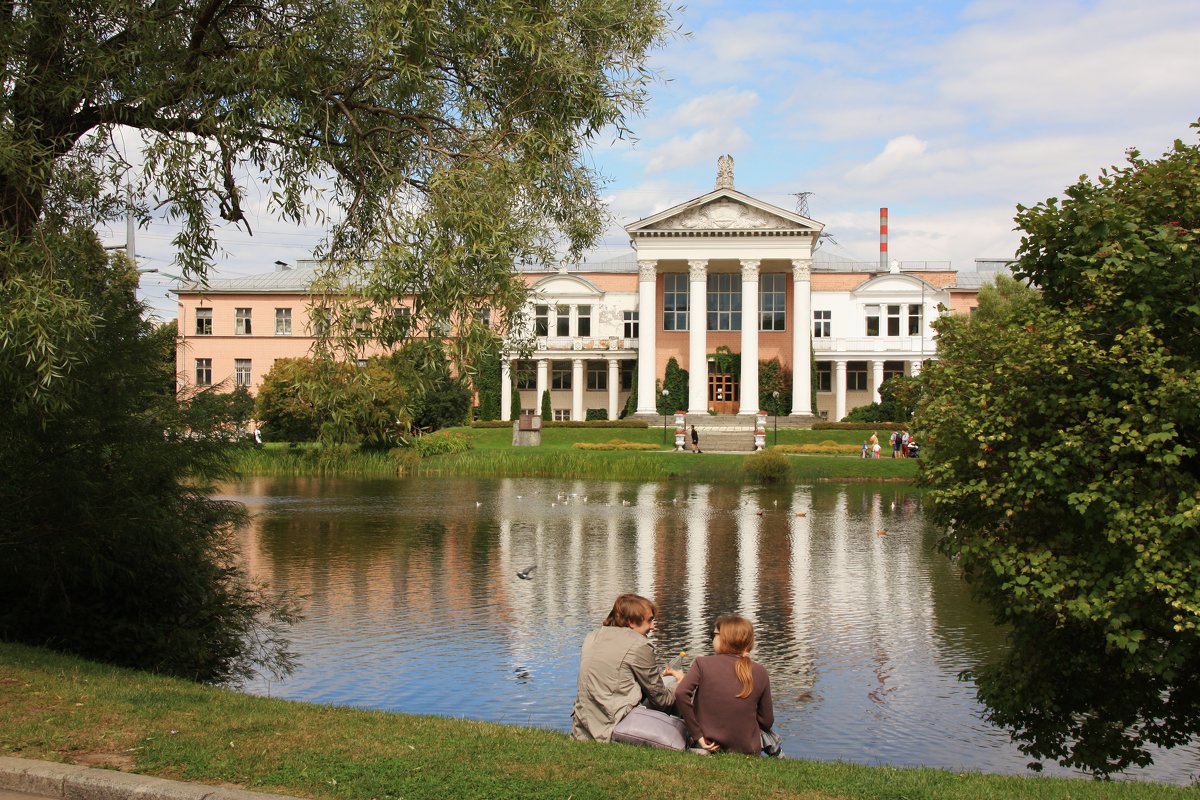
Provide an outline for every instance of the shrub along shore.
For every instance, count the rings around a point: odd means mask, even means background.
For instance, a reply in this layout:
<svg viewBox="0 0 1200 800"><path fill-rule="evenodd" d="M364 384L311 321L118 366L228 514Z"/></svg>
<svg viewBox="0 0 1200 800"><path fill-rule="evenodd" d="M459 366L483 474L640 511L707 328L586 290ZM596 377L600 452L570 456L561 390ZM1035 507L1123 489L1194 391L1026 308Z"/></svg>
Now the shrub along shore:
<svg viewBox="0 0 1200 800"><path fill-rule="evenodd" d="M540 447L513 447L511 427L455 427L419 438L410 446L389 451L348 449L324 450L313 444L270 443L262 449L240 448L236 465L243 475L374 477L406 475L456 477L542 477L655 481L678 480L712 483L751 482L755 479L741 468L748 453L674 453L672 430L655 427L545 427ZM767 444L788 456L791 481L913 481L918 473L919 461L892 458L887 443L888 430L881 427L878 434L886 450L882 459L861 459L861 443L872 431L785 429L767 431Z"/></svg>
<svg viewBox="0 0 1200 800"><path fill-rule="evenodd" d="M916 798L975 800L979 798L1178 798L1195 796L1192 790L1145 782L1100 783L1082 779L1000 776L929 769L873 767L804 761L798 758L770 759L730 755L706 757L621 745L576 743L563 733L480 722L331 707L252 696L229 690L92 663L61 654L12 644L0 644L0 752L8 755L101 766L174 779L331 800L394 800L400 798L705 798Z"/></svg>

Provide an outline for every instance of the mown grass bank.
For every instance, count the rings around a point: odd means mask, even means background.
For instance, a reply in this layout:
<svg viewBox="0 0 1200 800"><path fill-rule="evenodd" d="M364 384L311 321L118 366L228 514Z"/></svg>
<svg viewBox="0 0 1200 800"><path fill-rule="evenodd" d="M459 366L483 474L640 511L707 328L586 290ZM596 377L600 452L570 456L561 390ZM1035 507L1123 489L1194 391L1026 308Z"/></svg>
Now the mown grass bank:
<svg viewBox="0 0 1200 800"><path fill-rule="evenodd" d="M705 757L626 746L574 742L561 733L476 722L366 711L269 699L101 665L22 646L0 643L0 751L6 755L108 766L161 777L333 800L394 800L400 798L716 798L833 800L837 798L923 798L953 800L988 798L1128 798L1132 800L1195 797L1194 791L1152 783L1101 783L1084 780L998 776L927 769L870 768L845 764L751 758L735 755Z"/></svg>
<svg viewBox="0 0 1200 800"><path fill-rule="evenodd" d="M376 477L403 475L475 477L545 477L652 481L681 480L710 483L749 481L741 468L745 454L676 453L665 441L661 428L546 428L539 448L513 448L510 428L451 428L448 433L468 439L472 448L464 452L419 458L410 449L388 452L368 451L328 454L313 445L293 446L273 443L262 449L239 448L236 468L243 474L287 477L306 476ZM877 481L912 481L917 475L918 461L888 458L863 460L856 451L833 454L789 454L793 482L824 480ZM861 431L779 430L779 445L821 444L825 441L844 446L858 445L864 437ZM658 446L657 451L629 450L594 451L575 449L576 443L603 443L614 439ZM768 432L768 443L774 443L773 432Z"/></svg>

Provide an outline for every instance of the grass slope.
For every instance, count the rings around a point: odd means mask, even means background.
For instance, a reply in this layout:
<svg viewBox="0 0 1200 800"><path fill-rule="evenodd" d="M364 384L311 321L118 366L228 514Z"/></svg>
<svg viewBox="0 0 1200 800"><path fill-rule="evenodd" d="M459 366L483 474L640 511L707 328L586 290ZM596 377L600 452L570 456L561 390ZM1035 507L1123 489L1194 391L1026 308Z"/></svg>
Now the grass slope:
<svg viewBox="0 0 1200 800"><path fill-rule="evenodd" d="M331 462L324 460L314 446L290 448L280 444L257 450L249 448L239 450L237 466L242 474L285 476L334 475L349 477L381 477L402 474L467 477L540 477L635 480L681 480L709 483L747 482L742 469L743 454L673 453L673 444L664 444L662 428L544 428L540 448L513 448L511 428L449 428L450 433L467 437L473 442L469 452L405 460L386 453L361 451ZM857 451L839 455L789 455L793 482L821 480L912 481L917 476L918 462L909 460L862 460ZM819 444L826 441L844 445L861 445L864 431L817 431L790 429L778 431L779 444ZM576 443L602 443L615 439L659 446L659 451L592 451L573 448ZM768 443L774 443L773 431L768 432Z"/></svg>
<svg viewBox="0 0 1200 800"><path fill-rule="evenodd" d="M994 776L927 769L897 769L726 755L705 757L626 746L575 742L560 733L486 723L366 711L275 700L91 663L57 653L0 643L0 751L7 755L107 766L170 778L333 800L395 800L399 798L716 798L832 800L838 798L923 798L952 800L1066 798L1149 799L1195 797L1193 791L1156 784Z"/></svg>

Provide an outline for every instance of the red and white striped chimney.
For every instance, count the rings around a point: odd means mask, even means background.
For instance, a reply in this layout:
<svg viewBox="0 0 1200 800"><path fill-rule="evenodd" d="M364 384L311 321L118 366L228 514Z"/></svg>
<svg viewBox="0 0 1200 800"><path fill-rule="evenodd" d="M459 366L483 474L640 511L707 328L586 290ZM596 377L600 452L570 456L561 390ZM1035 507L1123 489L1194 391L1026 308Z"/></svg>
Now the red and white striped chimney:
<svg viewBox="0 0 1200 800"><path fill-rule="evenodd" d="M888 269L888 209L884 207L880 209L880 221L879 225L880 235L880 250L879 263L881 272L886 272Z"/></svg>

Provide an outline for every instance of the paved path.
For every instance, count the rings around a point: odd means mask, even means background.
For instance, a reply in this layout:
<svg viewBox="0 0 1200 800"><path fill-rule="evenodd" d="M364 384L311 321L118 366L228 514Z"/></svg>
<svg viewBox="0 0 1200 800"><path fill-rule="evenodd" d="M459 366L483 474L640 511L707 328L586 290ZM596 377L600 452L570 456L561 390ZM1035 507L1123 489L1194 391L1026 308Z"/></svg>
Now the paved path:
<svg viewBox="0 0 1200 800"><path fill-rule="evenodd" d="M283 796L170 780L124 772L22 758L0 757L0 800L296 800Z"/></svg>

